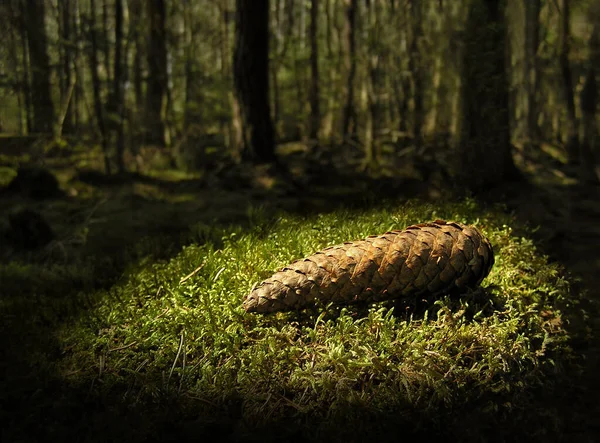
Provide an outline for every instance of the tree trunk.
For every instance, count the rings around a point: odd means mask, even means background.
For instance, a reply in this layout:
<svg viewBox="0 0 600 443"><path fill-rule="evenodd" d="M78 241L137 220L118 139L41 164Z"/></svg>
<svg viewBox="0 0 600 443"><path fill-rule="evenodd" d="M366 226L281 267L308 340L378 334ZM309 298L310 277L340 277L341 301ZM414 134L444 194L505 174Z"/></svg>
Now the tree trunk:
<svg viewBox="0 0 600 443"><path fill-rule="evenodd" d="M598 100L598 91L596 77L596 71L600 57L600 25L594 24L589 44L588 67L584 86L581 92L580 101L580 107L582 115L582 124L580 148L581 174L582 180L589 182L598 182L600 177L596 172L596 142L597 136L596 111Z"/></svg>
<svg viewBox="0 0 600 443"><path fill-rule="evenodd" d="M310 56L311 72L310 103L311 110L309 135L311 139L318 140L321 121L320 108L319 88L318 35L318 0L311 0L310 45L311 52Z"/></svg>
<svg viewBox="0 0 600 443"><path fill-rule="evenodd" d="M334 54L333 44L334 34L334 18L337 11L337 0L327 0L325 5L327 57L330 62L328 72L329 89L328 89L326 111L322 123L322 138L330 141L332 137L334 125L334 109L337 102L336 92L338 89L338 85L336 73L339 72L339 66L336 58Z"/></svg>
<svg viewBox="0 0 600 443"><path fill-rule="evenodd" d="M419 0L410 0L410 14L413 25L413 33L410 52L409 63L409 68L412 78L412 93L414 102L413 117L413 131L414 145L417 150L421 149L423 136L422 132L424 116L423 97L423 77L420 46L420 42L423 36L422 19L422 2Z"/></svg>
<svg viewBox="0 0 600 443"><path fill-rule="evenodd" d="M526 14L525 28L526 38L525 61L525 73L527 89L527 111L526 132L525 136L528 144L536 144L539 140L539 128L537 122L538 116L537 101L539 66L538 57L539 39L541 0L523 0Z"/></svg>
<svg viewBox="0 0 600 443"><path fill-rule="evenodd" d="M344 107L342 131L344 138L356 139L357 129L356 113L354 99L354 84L356 73L356 20L357 0L344 0L346 5L345 40L346 50L344 55L344 59L347 76L346 79L346 102Z"/></svg>
<svg viewBox="0 0 600 443"><path fill-rule="evenodd" d="M559 37L559 59L562 81L563 91L567 114L566 127L567 136L566 145L566 150L568 158L568 162L571 166L579 163L578 129L575 107L574 94L571 67L569 62L570 34L570 9L569 0L561 0L560 28Z"/></svg>
<svg viewBox="0 0 600 443"><path fill-rule="evenodd" d="M45 25L45 5L44 1L32 0L26 0L23 5L23 9L27 32L27 37L30 64L31 68L31 100L33 112L32 131L38 133L51 133L53 129L54 115L54 108L51 96L51 71L49 57L47 51L47 35Z"/></svg>
<svg viewBox="0 0 600 443"><path fill-rule="evenodd" d="M505 66L506 37L504 13L504 2L500 0L475 0L470 4L465 31L465 50L463 64L461 142L458 148L458 161L456 167L457 179L462 186L475 192L489 188L518 176L518 172L514 164L511 152L510 138L508 82Z"/></svg>
<svg viewBox="0 0 600 443"><path fill-rule="evenodd" d="M21 46L21 52L22 76L20 80L24 104L23 114L25 119L25 126L23 134L32 132L33 120L32 115L33 113L31 99L31 77L29 60L27 26L26 20L21 12L19 23L19 27ZM19 7L24 8L23 4L19 3Z"/></svg>
<svg viewBox="0 0 600 443"><path fill-rule="evenodd" d="M116 142L115 140L117 169L119 173L125 172L124 155L124 116L125 112L124 97L124 69L123 40L123 0L115 0L115 49L114 70L113 87L114 103L113 107L114 117L114 126L116 130Z"/></svg>
<svg viewBox="0 0 600 443"><path fill-rule="evenodd" d="M81 21L79 0L72 0L73 9L72 14L73 21L74 63L73 61L75 76L75 87L73 101L71 108L73 111L73 124L75 133L79 131L84 120L80 108L81 105L84 101L84 68L82 65L82 48L83 34L81 28ZM88 114L87 119L89 120L93 117Z"/></svg>
<svg viewBox="0 0 600 443"><path fill-rule="evenodd" d="M166 146L166 128L164 118L164 108L166 104L166 98L168 87L167 56L165 21L166 12L164 0L147 0L148 19L150 24L149 43L147 50L148 73L146 97L146 142L160 146Z"/></svg>
<svg viewBox="0 0 600 443"><path fill-rule="evenodd" d="M104 70L106 74L106 82L107 88L112 82L110 76L111 71L110 61L111 63L110 48L110 38L109 34L110 30L109 19L109 0L103 0L102 5L102 49L104 61Z"/></svg>
<svg viewBox="0 0 600 443"><path fill-rule="evenodd" d="M246 160L268 163L276 162L273 128L269 106L269 0L254 0L250 3L246 0L236 0L235 26L234 63L234 88L241 118L242 140L243 146L241 157Z"/></svg>
<svg viewBox="0 0 600 443"><path fill-rule="evenodd" d="M66 103L66 108L64 111L64 119L62 127L62 133L68 134L73 132L73 109L72 102L68 96L68 91L72 89L72 84L74 81L72 63L73 58L72 39L71 0L64 0L58 3L61 11L61 37L63 42L62 49L62 75L64 86L64 92L61 98L63 103Z"/></svg>
<svg viewBox="0 0 600 443"><path fill-rule="evenodd" d="M112 174L109 151L105 117L104 114L101 93L101 85L99 73L98 46L96 12L96 0L90 0L91 7L90 20L90 38L91 42L90 67L92 77L92 81L94 100L94 106L104 157L105 174Z"/></svg>

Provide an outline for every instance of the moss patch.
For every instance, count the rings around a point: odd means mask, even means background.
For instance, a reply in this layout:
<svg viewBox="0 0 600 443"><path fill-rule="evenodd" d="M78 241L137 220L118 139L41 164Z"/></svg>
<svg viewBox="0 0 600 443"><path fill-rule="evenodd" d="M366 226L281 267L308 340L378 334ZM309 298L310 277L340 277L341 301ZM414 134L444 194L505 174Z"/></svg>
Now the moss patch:
<svg viewBox="0 0 600 443"><path fill-rule="evenodd" d="M312 438L345 428L349 436L372 431L371 417L392 414L398 423L413 429L439 426L447 411L475 404L480 411L525 411L529 398L525 393L538 386L570 356L566 315L578 305L559 267L540 254L529 239L514 234L510 217L498 211L483 210L469 201L441 206L416 203L367 211L340 211L306 218L285 215L269 220L258 211L250 213L251 228L196 226L208 243L189 245L170 261L145 261L130 271L129 276L106 291L79 293L91 308L75 321L60 323L55 336L61 351L55 365L63 381L116 403L158 410L167 402L177 401L177 421L195 420L203 425L233 419L229 431L241 435L279 426ZM255 284L285 264L327 246L438 218L476 225L488 236L496 252L496 263L482 290L456 298L443 298L423 311L402 312L391 303L373 305L366 310L358 307L332 308L323 312L286 313L263 317L244 313L240 302ZM137 437L152 436L155 423L149 423Z"/></svg>

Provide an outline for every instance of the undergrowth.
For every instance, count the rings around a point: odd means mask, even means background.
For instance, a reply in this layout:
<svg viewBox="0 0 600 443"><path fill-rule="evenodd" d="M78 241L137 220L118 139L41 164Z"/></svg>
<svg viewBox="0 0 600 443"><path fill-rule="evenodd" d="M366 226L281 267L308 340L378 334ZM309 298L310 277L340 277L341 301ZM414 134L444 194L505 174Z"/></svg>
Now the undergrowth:
<svg viewBox="0 0 600 443"><path fill-rule="evenodd" d="M379 426L375 417L393 416L406 433L445 425L449 411L458 411L472 404L489 414L519 414L528 408L529 390L544 385L570 356L567 315L578 304L557 264L550 264L529 239L513 234L511 217L496 210L483 210L471 201L458 204L433 205L417 203L366 211L341 211L309 217L285 215L271 219L258 210L249 213L250 227L195 225L191 237L205 239L204 243L191 243L170 260L148 260L130 269L127 275L109 289L81 291L75 298L90 307L75 319L56 321L55 335L61 354L53 362L62 380L110 402L157 411L170 408L177 420L207 424L226 421L232 425L225 433L240 436L275 427L294 430L309 439L330 435L356 435ZM253 285L284 265L327 246L437 218L477 225L491 241L497 260L482 289L459 297L445 297L421 309L405 310L391 302L367 307L331 307L327 310L265 316L246 314L240 304ZM155 422L139 429L140 437L153 437Z"/></svg>

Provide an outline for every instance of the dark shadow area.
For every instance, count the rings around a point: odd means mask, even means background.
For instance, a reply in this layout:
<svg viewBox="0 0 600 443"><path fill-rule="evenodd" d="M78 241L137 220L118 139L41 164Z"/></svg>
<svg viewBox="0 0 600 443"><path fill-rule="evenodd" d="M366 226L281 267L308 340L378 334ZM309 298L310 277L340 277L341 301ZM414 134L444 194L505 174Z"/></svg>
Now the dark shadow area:
<svg viewBox="0 0 600 443"><path fill-rule="evenodd" d="M600 414L600 406L597 401L600 391L600 311L598 301L600 297L600 262L597 251L600 240L600 187L596 184L564 183L563 178L570 175L565 166L550 176L546 175L535 183L531 179L520 183L508 184L489 191L480 197L484 202L504 205L508 211L514 214L517 222L514 227L516 235L525 235L524 228L533 229L533 239L538 249L563 267L571 280L573 294L585 294L579 306L561 307L570 337L570 343L577 360L566 366L564 374L532 396L542 409L544 405L551 405L562 419L561 423L547 424L563 435L563 441L594 441L600 434L597 418Z"/></svg>

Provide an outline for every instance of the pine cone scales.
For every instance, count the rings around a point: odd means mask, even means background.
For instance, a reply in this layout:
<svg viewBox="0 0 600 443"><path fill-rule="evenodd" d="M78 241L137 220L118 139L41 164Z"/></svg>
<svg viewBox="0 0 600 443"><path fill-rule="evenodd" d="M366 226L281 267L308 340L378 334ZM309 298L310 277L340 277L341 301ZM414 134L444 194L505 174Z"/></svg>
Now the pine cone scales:
<svg viewBox="0 0 600 443"><path fill-rule="evenodd" d="M410 226L404 230L391 231L379 236L371 236L362 241L349 242L327 248L301 260L295 261L255 287L244 301L243 306L246 312L267 313L302 309L320 302L325 304L331 302L342 304L360 301L373 302L408 296L417 296L425 293L436 295L454 290L477 286L489 274L494 262L493 250L489 241L474 227L441 220Z"/></svg>

